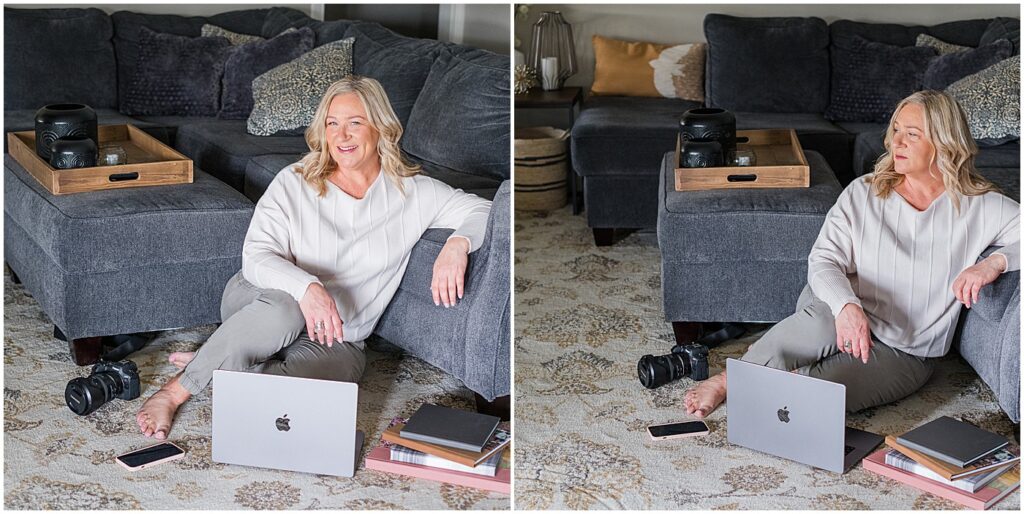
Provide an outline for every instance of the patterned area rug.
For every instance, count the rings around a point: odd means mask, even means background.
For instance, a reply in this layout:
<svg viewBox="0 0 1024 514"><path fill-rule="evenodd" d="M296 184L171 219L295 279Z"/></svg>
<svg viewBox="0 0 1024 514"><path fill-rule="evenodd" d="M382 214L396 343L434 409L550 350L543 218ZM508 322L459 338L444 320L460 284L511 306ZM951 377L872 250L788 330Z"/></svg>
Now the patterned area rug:
<svg viewBox="0 0 1024 514"><path fill-rule="evenodd" d="M960 509L959 505L864 470L860 465L842 476L728 444L724 408L717 409L708 419L712 432L709 436L673 441L650 441L645 426L684 419L683 393L694 384L689 378L649 391L637 381L636 362L643 354L665 355L673 344L672 327L664 321L660 288L660 259L654 232L634 233L611 247L596 248L583 216L573 216L567 208L546 214L516 213L515 232L515 463L515 505L523 509ZM998 407L990 390L963 360L953 355L942 359L933 378L921 391L898 403L872 409L847 417L849 425L882 434L898 434L940 415L962 416L974 424L1020 440L1013 424ZM739 358L768 326L750 325L754 333L711 351L712 374L723 369L726 357ZM1020 509L1019 490L997 505L996 509Z"/></svg>
<svg viewBox="0 0 1024 514"><path fill-rule="evenodd" d="M51 323L33 299L5 273L4 410L4 505L6 509L188 509L372 509L376 510L509 509L509 496L363 469L363 463L353 479L218 464L211 460L211 398L209 390L191 400L180 412L169 439L188 450L185 458L136 472L127 472L112 459L122 452L154 444L139 433L133 418L142 402L176 372L166 359L170 352L195 350L216 327L212 326L163 332L157 340L129 358L139 366L143 390L141 398L129 402L114 400L88 416L78 418L65 405L62 392L70 379L87 374L91 367L77 367L71 362L66 343L53 339ZM368 352L367 370L361 384L357 427L367 433L367 442L376 442L393 415L410 416L424 401L472 410L473 394L456 379L380 340ZM369 443L363 447L363 456L372 448Z"/></svg>

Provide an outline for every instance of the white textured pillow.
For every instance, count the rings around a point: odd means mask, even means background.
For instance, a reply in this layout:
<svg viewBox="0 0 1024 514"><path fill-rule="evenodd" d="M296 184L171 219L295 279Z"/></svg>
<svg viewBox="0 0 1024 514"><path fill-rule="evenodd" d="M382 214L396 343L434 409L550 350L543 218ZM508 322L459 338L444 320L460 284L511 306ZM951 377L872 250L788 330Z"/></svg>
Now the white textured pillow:
<svg viewBox="0 0 1024 514"><path fill-rule="evenodd" d="M704 101L704 71L706 55L706 43L694 43L672 46L666 48L660 52L658 58L649 62L654 71L654 86L662 96L669 98L678 98L700 102Z"/></svg>
<svg viewBox="0 0 1024 514"><path fill-rule="evenodd" d="M352 53L354 38L346 38L317 47L288 63L278 66L255 78L252 83L254 107L247 121L247 130L251 135L270 136L280 131L293 130L306 127L311 123L321 98L331 84L352 73Z"/></svg>
<svg viewBox="0 0 1024 514"><path fill-rule="evenodd" d="M972 136L982 145L997 144L1018 138L1020 134L1020 55L1016 55L993 65L981 71L954 82L945 90L959 103L966 113Z"/></svg>
<svg viewBox="0 0 1024 514"><path fill-rule="evenodd" d="M971 47L958 45L946 42L927 34L922 33L918 35L914 46L923 47L930 47L936 49L939 55L945 55L970 50Z"/></svg>
<svg viewBox="0 0 1024 514"><path fill-rule="evenodd" d="M201 37L211 37L218 36L227 38L232 45L235 46L258 41L263 41L265 38L258 36L233 32L218 26L210 24L204 24L201 28Z"/></svg>

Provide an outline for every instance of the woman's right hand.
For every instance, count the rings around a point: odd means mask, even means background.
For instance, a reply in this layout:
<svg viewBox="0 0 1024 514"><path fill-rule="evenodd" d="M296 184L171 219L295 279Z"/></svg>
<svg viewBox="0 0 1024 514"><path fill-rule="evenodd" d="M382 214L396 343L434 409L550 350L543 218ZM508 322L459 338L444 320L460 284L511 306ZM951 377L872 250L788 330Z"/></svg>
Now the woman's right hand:
<svg viewBox="0 0 1024 514"><path fill-rule="evenodd" d="M305 319L308 335L311 340L331 347L334 341L343 342L343 324L333 298L322 284L314 282L310 284L299 303L300 309ZM323 323L323 331L316 331L317 323Z"/></svg>
<svg viewBox="0 0 1024 514"><path fill-rule="evenodd" d="M861 306L853 303L848 303L841 310L835 321L837 337L836 341L840 351L846 353L852 353L854 357L858 358L867 364L870 350L873 345L871 340L868 320ZM845 342L850 342L850 347L846 346Z"/></svg>

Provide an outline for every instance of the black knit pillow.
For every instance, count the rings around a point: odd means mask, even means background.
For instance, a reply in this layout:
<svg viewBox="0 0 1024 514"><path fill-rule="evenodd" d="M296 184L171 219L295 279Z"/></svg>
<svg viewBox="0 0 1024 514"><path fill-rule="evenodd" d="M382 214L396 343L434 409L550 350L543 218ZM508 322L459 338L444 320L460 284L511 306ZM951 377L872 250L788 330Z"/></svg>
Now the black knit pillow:
<svg viewBox="0 0 1024 514"><path fill-rule="evenodd" d="M139 27L138 56L134 73L128 80L128 86L124 94L123 114L135 115L216 116L219 107L220 84L225 62L231 51L230 41L222 37L201 37L195 38L154 32L145 27Z"/></svg>
<svg viewBox="0 0 1024 514"><path fill-rule="evenodd" d="M218 117L225 119L247 119L254 106L252 90L253 79L275 67L292 61L314 48L315 32L309 28L302 28L297 30L292 29L271 39L247 43L236 47L226 62L224 72L220 111Z"/></svg>
<svg viewBox="0 0 1024 514"><path fill-rule="evenodd" d="M869 41L857 35L833 39L832 86L830 104L825 113L826 118L834 121L887 122L899 101L920 89L924 73L930 61L938 53L932 47L902 47Z"/></svg>
<svg viewBox="0 0 1024 514"><path fill-rule="evenodd" d="M944 55L937 57L930 62L923 77L923 89L929 89L942 90L951 84L967 76L978 72L1008 58L1013 55L1013 45L1009 40L1001 39L981 47Z"/></svg>

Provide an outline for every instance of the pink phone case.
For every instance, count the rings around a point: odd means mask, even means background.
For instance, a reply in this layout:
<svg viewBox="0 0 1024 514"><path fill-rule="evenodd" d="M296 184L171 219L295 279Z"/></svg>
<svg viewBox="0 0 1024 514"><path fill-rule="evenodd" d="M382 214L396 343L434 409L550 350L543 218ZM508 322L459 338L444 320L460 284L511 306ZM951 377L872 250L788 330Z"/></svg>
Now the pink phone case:
<svg viewBox="0 0 1024 514"><path fill-rule="evenodd" d="M175 460L184 457L185 453L183 449L173 443L163 442L148 447L142 448L120 455L115 458L116 462L129 471L136 471L144 469L166 462ZM181 453L135 467L130 467L121 460L121 457L143 450L163 445L170 445L182 451Z"/></svg>

